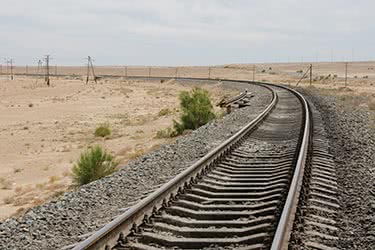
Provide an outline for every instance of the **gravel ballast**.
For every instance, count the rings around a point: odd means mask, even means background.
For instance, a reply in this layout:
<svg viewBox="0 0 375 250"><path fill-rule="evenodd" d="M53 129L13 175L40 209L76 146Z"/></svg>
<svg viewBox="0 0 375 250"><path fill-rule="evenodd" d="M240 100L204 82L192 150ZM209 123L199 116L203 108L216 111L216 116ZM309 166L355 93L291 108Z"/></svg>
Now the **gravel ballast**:
<svg viewBox="0 0 375 250"><path fill-rule="evenodd" d="M321 113L329 136L332 151L335 157L335 161L337 168L337 178L339 188L338 193L340 207L337 220L339 229L338 235L339 239L337 248L342 249L356 249L371 250L375 249L375 132L374 134L375 126L373 118L374 111L371 113L365 105L360 107L348 105L333 96L320 96L318 92L311 90L305 90L304 93L315 105Z"/></svg>
<svg viewBox="0 0 375 250"><path fill-rule="evenodd" d="M26 249L30 250L43 249L58 249L64 246L83 240L87 234L97 230L121 213L121 209L128 207L135 203L185 169L256 117L271 101L271 92L259 86L244 84L235 84L236 88L249 91L255 95L250 102L251 106L237 110L219 120L214 121L194 131L188 135L180 137L173 144L161 146L159 150L150 153L128 164L114 174L84 186L75 191L67 193L58 199L32 209L26 214L19 218L10 218L0 223L0 243L1 249ZM224 86L233 84L225 83Z"/></svg>

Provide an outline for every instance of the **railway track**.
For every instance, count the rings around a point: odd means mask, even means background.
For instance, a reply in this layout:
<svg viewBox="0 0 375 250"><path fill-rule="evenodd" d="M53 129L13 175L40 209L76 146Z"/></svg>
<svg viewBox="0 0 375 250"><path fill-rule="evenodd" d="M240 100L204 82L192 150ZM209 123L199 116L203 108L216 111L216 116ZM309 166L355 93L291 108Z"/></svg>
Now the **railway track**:
<svg viewBox="0 0 375 250"><path fill-rule="evenodd" d="M75 245L73 250L84 249L115 249L119 250L132 249L279 249L287 247L297 205L309 148L311 134L310 113L307 103L301 95L291 89L270 85L262 85L273 93L273 99L266 109L254 120L216 148L176 177L79 244Z"/></svg>

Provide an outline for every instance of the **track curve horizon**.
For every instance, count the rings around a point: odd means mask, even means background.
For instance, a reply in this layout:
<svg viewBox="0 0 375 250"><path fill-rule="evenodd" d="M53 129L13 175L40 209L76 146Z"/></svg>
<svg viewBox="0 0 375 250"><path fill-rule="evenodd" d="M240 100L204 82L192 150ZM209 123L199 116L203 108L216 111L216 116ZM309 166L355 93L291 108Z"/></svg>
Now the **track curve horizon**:
<svg viewBox="0 0 375 250"><path fill-rule="evenodd" d="M299 195L310 137L310 129L308 105L302 96L294 90L270 84L252 83L260 85L272 91L273 97L266 109L252 121L231 137L166 184L82 242L76 245L72 250L85 249L119 250L132 249L266 249L283 249L287 247Z"/></svg>

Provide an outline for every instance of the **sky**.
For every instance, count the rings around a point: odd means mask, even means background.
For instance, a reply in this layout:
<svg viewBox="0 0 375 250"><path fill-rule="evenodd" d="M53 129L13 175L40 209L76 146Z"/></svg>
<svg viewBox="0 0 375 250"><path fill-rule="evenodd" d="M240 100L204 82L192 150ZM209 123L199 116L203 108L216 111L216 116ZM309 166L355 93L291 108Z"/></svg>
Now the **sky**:
<svg viewBox="0 0 375 250"><path fill-rule="evenodd" d="M208 0L0 0L0 64L4 64L4 58L13 58L16 65L33 65L46 54L51 55L53 65L83 65L88 54L94 59L96 65L217 65L233 63L289 62L375 60L375 0Z"/></svg>

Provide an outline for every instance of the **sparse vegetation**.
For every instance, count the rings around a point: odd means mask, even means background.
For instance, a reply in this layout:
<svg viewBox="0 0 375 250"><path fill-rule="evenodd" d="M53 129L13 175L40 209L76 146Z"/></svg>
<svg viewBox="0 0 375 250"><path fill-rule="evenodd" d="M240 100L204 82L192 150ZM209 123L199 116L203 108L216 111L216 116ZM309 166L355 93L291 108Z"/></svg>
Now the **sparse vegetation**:
<svg viewBox="0 0 375 250"><path fill-rule="evenodd" d="M14 173L18 173L22 171L24 169L20 168L15 168L14 171Z"/></svg>
<svg viewBox="0 0 375 250"><path fill-rule="evenodd" d="M157 131L155 138L160 139L166 138L170 138L176 136L177 134L177 132L171 128L166 128L168 129L165 129Z"/></svg>
<svg viewBox="0 0 375 250"><path fill-rule="evenodd" d="M96 137L105 137L111 135L111 130L108 123L103 123L105 124L102 124L98 127L95 129L95 133L94 133Z"/></svg>
<svg viewBox="0 0 375 250"><path fill-rule="evenodd" d="M143 149L141 148L136 148L133 153L131 153L129 154L129 158L132 159L132 160L137 158L141 156L145 153Z"/></svg>
<svg viewBox="0 0 375 250"><path fill-rule="evenodd" d="M261 72L261 73L265 73L266 71L264 68Z"/></svg>
<svg viewBox="0 0 375 250"><path fill-rule="evenodd" d="M296 73L303 73L303 70L301 69L299 70L297 70Z"/></svg>
<svg viewBox="0 0 375 250"><path fill-rule="evenodd" d="M60 178L60 177L53 175L55 176L50 176L49 179L49 183L53 183L61 179Z"/></svg>
<svg viewBox="0 0 375 250"><path fill-rule="evenodd" d="M4 204L10 204L14 202L14 198L12 197L5 197L3 200Z"/></svg>
<svg viewBox="0 0 375 250"><path fill-rule="evenodd" d="M12 183L8 180L2 177L0 179L0 189L5 190L10 190L12 187Z"/></svg>
<svg viewBox="0 0 375 250"><path fill-rule="evenodd" d="M158 116L165 116L170 114L173 112L168 108L164 108L160 110L158 114Z"/></svg>
<svg viewBox="0 0 375 250"><path fill-rule="evenodd" d="M102 147L98 145L82 153L78 161L74 166L72 170L73 176L73 180L76 185L83 185L108 175L116 171L119 161L115 160L113 156L102 149Z"/></svg>
<svg viewBox="0 0 375 250"><path fill-rule="evenodd" d="M61 196L65 193L64 191L60 190L61 191L57 191L52 194L52 198L55 199Z"/></svg>
<svg viewBox="0 0 375 250"><path fill-rule="evenodd" d="M180 93L180 104L182 112L180 117L181 123L174 120L174 128L177 134L181 134L186 129L191 129L193 130L207 123L215 118L215 113L213 112L213 108L208 91L200 88L195 88L190 92L184 91Z"/></svg>

